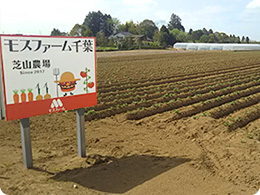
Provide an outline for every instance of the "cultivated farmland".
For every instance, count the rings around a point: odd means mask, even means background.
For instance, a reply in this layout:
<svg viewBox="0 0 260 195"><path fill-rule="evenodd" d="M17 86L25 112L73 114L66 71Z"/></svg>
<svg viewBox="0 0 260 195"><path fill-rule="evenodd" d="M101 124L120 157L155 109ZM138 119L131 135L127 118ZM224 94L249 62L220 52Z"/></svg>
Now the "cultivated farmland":
<svg viewBox="0 0 260 195"><path fill-rule="evenodd" d="M177 120L182 118L191 116L195 118L202 116L210 116L214 118L223 118L227 117L223 123L231 129L243 126L260 117L260 110L257 104L260 99L260 59L259 52L188 52L184 53L174 53L146 55L145 54L132 56L123 55L114 57L98 57L98 105L94 107L86 109L86 120L100 119L118 114L125 113L125 117L130 120L136 120L140 119L161 113L168 112L169 120Z"/></svg>
<svg viewBox="0 0 260 195"><path fill-rule="evenodd" d="M79 194L101 195L106 194L118 194L141 195L145 194L164 195L202 195L217 194L254 195L260 188L260 102L260 52L204 52L198 51L194 52L169 50L165 51L152 51L137 51L102 53L97 54L98 105L90 108L85 108L86 158L80 158L77 154L77 129L75 112L71 111L39 116L30 118L34 169L26 170L23 166L20 129L19 121L0 121L0 189L7 194L60 194L64 195Z"/></svg>

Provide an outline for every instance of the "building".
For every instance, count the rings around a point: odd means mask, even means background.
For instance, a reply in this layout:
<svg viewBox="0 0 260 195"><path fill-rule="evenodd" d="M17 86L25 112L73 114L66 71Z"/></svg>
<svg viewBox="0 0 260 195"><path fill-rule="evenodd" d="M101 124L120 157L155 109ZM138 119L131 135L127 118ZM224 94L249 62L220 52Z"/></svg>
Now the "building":
<svg viewBox="0 0 260 195"><path fill-rule="evenodd" d="M233 51L247 51L260 50L260 44L249 44L231 43L176 43L172 46L177 49L192 50L216 50Z"/></svg>

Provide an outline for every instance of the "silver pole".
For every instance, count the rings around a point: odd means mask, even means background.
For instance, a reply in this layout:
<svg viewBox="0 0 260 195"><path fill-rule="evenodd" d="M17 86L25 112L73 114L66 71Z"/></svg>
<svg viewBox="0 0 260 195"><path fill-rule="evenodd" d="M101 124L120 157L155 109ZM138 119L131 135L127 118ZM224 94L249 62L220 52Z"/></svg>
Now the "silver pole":
<svg viewBox="0 0 260 195"><path fill-rule="evenodd" d="M24 167L28 169L33 168L32 152L31 145L30 129L29 118L23 118L25 119L20 119L21 137L22 145L23 155Z"/></svg>
<svg viewBox="0 0 260 195"><path fill-rule="evenodd" d="M81 108L76 110L77 120L77 135L78 151L78 155L81 157L86 157L86 151L85 134L85 120L84 116L85 110L84 108Z"/></svg>

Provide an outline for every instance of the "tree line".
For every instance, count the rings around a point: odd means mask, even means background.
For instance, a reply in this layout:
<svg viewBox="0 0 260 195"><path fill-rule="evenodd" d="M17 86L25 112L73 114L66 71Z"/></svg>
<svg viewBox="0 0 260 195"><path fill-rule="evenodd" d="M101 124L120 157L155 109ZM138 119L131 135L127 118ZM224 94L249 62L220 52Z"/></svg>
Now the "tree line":
<svg viewBox="0 0 260 195"><path fill-rule="evenodd" d="M116 18L112 18L110 14L104 14L100 11L93 11L88 13L85 18L83 24L75 24L73 28L68 32L62 32L58 29L54 28L51 33L52 36L72 36L87 37L92 36L96 37L97 46L106 47L121 47L123 49L131 48L133 46L148 45L154 47L162 47L171 46L177 42L190 42L213 43L249 43L250 41L249 36L244 36L240 37L235 35L228 35L223 32L215 32L211 29L207 30L206 28L195 30L191 29L187 32L185 32L185 28L181 22L181 18L177 15L173 13L167 25L162 25L159 29L153 20L146 19L139 23L136 23L132 21L128 21L123 24ZM130 37L124 39L116 40L110 36L120 32L128 32L134 35L142 35L146 37L145 41L143 40L139 40L135 41Z"/></svg>

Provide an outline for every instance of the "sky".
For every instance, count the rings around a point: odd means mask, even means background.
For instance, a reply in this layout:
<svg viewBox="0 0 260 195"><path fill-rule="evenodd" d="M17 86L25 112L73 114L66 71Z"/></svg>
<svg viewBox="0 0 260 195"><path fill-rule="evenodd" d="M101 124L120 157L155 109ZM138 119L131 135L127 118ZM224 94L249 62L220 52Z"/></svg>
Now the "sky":
<svg viewBox="0 0 260 195"><path fill-rule="evenodd" d="M234 34L237 36L247 36L252 40L260 41L260 0L180 0L91 0L76 0L72 1L60 0L46 0L42 1L30 0L0 0L0 34L16 34L49 35L54 28L64 32L69 32L76 23L82 24L87 14L92 11L96 11L100 10L103 14L110 14L111 17L119 19L122 24L128 21L141 22L145 19L153 20L158 26L167 25L170 19L172 13L177 15L182 19L182 24L187 32L191 29L196 30L204 28L228 34Z"/></svg>

